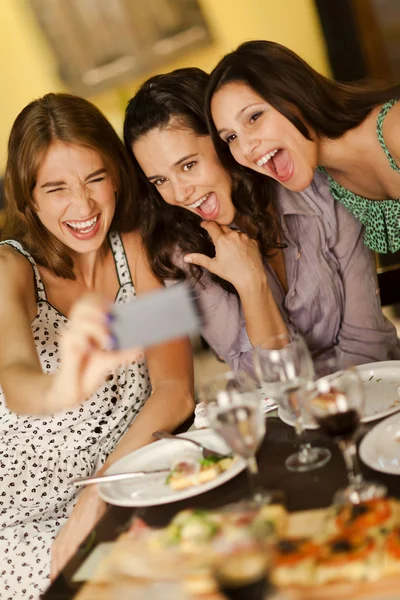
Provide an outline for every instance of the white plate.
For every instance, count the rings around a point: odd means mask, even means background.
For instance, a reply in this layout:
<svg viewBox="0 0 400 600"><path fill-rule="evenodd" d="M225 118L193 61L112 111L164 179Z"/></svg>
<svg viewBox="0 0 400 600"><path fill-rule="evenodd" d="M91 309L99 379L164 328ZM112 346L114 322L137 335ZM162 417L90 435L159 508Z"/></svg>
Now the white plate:
<svg viewBox="0 0 400 600"><path fill-rule="evenodd" d="M361 421L367 423L390 415L400 410L400 395L399 391L400 383L400 361L383 361L362 365L356 367L364 383L366 397L365 406L365 413ZM293 414L279 406L278 414L282 421L294 427L294 418ZM315 429L319 426L313 421L311 416L305 414L305 427L308 429Z"/></svg>
<svg viewBox="0 0 400 600"><path fill-rule="evenodd" d="M362 461L372 468L378 471L389 474L400 475L400 414L396 414L376 425L363 439L360 445L359 453Z"/></svg>
<svg viewBox="0 0 400 600"><path fill-rule="evenodd" d="M197 402L195 409L195 416L194 425L197 429L208 428L209 424L205 406L204 402ZM276 410L278 407L274 400L267 397L267 393L261 385L259 392L263 402L263 410L264 414L271 412L272 410Z"/></svg>
<svg viewBox="0 0 400 600"><path fill-rule="evenodd" d="M168 473L155 474L136 479L99 484L98 491L102 499L111 504L129 507L138 507L159 505L181 500L195 496L219 486L234 477L244 469L246 465L245 461L240 458L227 470L211 481L179 491L174 491L165 483ZM118 461L107 470L105 474L144 470L169 469L174 462L187 458L201 458L201 451L192 444L183 440L179 443L171 440L160 440L131 453ZM186 432L184 435L200 442L210 449L227 455L230 451L223 440L214 432L210 428L196 431Z"/></svg>

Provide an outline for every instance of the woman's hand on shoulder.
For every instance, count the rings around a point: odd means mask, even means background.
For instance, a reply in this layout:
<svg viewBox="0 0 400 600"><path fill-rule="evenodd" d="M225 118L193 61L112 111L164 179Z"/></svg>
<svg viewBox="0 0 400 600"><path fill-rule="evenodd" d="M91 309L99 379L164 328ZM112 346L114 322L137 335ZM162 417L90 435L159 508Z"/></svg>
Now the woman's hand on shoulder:
<svg viewBox="0 0 400 600"><path fill-rule="evenodd" d="M48 392L48 408L49 412L66 409L80 403L94 393L108 373L124 363L131 363L140 357L141 351L137 349L121 350L115 349L115 340L111 333L110 326L113 318L105 302L97 294L86 294L75 303L71 311L69 322L60 339L60 356L61 360L59 372L54 376L53 383Z"/></svg>
<svg viewBox="0 0 400 600"><path fill-rule="evenodd" d="M203 222L202 227L207 231L211 238L215 247L215 257L211 258L205 255L196 253L192 253L185 256L185 262L195 264L208 270L214 274L229 282L236 288L238 292L252 285L254 281L264 276L264 266L260 250L257 241L250 238L244 233L231 229L226 226L221 226L214 222Z"/></svg>

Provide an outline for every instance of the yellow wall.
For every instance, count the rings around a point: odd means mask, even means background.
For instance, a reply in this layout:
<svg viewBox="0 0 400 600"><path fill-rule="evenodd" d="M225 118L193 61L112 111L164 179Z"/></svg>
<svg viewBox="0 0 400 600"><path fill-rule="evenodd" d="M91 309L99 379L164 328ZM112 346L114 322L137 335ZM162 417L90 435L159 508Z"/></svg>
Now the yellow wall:
<svg viewBox="0 0 400 600"><path fill-rule="evenodd" d="M297 52L315 68L325 74L330 74L323 38L313 0L200 0L205 15L215 38L213 45L189 54L179 60L163 65L157 70L163 72L190 65L210 70L223 54L235 48L240 42L250 39L270 39L285 44ZM2 93L0 115L0 173L5 167L7 140L12 123L20 110L32 99L50 91L61 91L64 87L58 76L56 62L32 14L27 0L0 0L0 68ZM121 88L108 91L92 99L107 115L117 130L121 132L125 104L135 91L139 83L154 73L149 73Z"/></svg>

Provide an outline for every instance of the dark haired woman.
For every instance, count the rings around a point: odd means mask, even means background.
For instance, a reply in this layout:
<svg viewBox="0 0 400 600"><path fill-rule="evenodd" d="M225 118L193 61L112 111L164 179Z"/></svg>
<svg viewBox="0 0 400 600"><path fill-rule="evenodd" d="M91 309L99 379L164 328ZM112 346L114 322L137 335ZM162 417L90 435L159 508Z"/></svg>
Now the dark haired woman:
<svg viewBox="0 0 400 600"><path fill-rule="evenodd" d="M181 341L152 348L146 354L146 361L135 351L112 351L108 314L109 306L133 300L136 294L161 287L145 261L139 234L133 231L132 206L136 200L136 185L125 149L111 125L97 108L85 100L65 94L49 94L29 104L16 119L10 135L5 182L8 238L0 247L0 414L1 547L2 557L1 598L38 598L49 580L51 542L64 524L52 550L52 570L55 574L104 511L104 505L91 485L78 495L71 481L75 477L84 477L102 471L124 455L151 441L155 429L173 429L186 419L193 408L191 359L188 342Z"/></svg>
<svg viewBox="0 0 400 600"><path fill-rule="evenodd" d="M222 59L211 74L207 93L206 108L211 134L221 160L226 164L226 151L223 146L227 143L234 159L243 166L273 178L292 191L302 191L310 185L317 165L327 177L332 195L356 216L365 226L365 244L374 251L385 253L400 250L400 116L400 85L384 88L336 83L319 74L291 50L271 41L251 41L243 44Z"/></svg>
<svg viewBox="0 0 400 600"><path fill-rule="evenodd" d="M293 328L303 334L316 360L335 356L343 363L358 364L391 358L398 352L396 330L382 315L377 289L374 258L362 242L362 226L342 205L333 201L325 177L319 173L304 192L292 192L263 176L241 169L233 160L229 170L223 168L217 157L207 129L203 107L208 75L193 67L154 77L147 81L130 101L126 113L123 137L137 167L142 188L136 208L140 212L141 232L154 273L161 279L191 278L206 308L207 320L204 336L215 351L234 367L251 368L253 347L271 335Z"/></svg>

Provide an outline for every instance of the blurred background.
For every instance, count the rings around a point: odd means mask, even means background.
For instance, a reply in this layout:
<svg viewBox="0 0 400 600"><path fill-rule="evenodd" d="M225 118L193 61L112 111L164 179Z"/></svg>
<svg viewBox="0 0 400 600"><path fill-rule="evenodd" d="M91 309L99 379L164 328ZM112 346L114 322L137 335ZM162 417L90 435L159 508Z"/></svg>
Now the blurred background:
<svg viewBox="0 0 400 600"><path fill-rule="evenodd" d="M4 171L7 140L11 126L18 113L29 101L50 91L67 90L88 98L101 108L120 134L126 104L141 82L153 74L187 66L196 66L210 71L223 54L233 49L242 41L256 38L276 40L290 46L322 73L331 74L324 33L314 0L1 0L0 5L0 58L3 94L0 115L0 172Z"/></svg>
<svg viewBox="0 0 400 600"><path fill-rule="evenodd" d="M0 175L4 172L7 140L11 126L18 113L29 101L50 91L66 90L87 97L100 107L120 134L126 104L141 82L152 74L191 65L210 70L222 55L248 39L269 39L283 43L297 52L320 72L338 79L352 81L368 75L400 80L400 0L2 0L0 4L0 61L2 98L0 116Z"/></svg>
<svg viewBox="0 0 400 600"><path fill-rule="evenodd" d="M2 97L0 115L0 181L5 167L8 135L15 117L29 101L51 91L68 91L89 98L104 112L121 135L125 106L141 82L153 74L185 66L197 66L210 71L222 55L248 39L269 39L288 45L322 74L344 81L352 81L369 76L400 81L400 0L0 0L0 64Z"/></svg>

